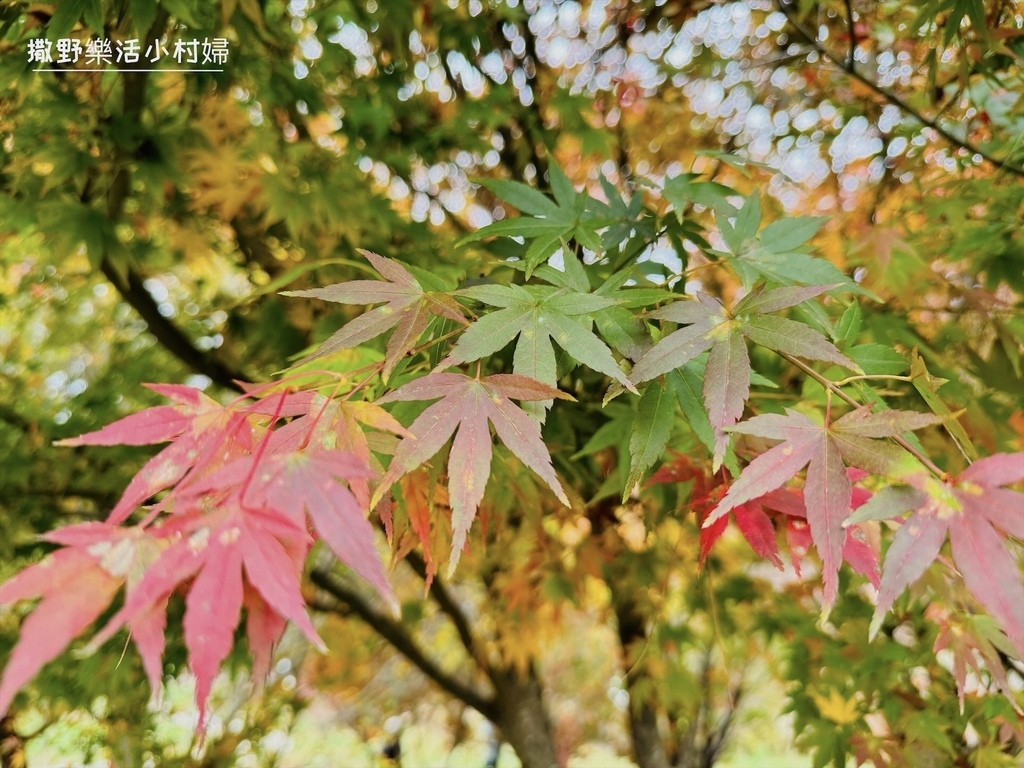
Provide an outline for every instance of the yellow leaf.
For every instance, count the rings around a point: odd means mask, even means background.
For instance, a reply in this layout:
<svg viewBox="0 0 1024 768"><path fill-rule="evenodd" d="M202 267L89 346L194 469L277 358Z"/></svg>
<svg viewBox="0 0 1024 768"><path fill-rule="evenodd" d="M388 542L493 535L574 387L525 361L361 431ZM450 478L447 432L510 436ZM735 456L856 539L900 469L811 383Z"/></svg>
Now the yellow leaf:
<svg viewBox="0 0 1024 768"><path fill-rule="evenodd" d="M860 719L856 697L844 698L837 690L832 689L827 697L812 692L811 695L823 717L840 725L848 725Z"/></svg>

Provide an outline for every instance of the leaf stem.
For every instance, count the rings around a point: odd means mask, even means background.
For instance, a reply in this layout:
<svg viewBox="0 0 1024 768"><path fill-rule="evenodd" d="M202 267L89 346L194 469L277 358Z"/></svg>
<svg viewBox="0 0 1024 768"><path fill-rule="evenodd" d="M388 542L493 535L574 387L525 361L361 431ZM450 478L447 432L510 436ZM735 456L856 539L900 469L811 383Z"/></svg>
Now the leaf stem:
<svg viewBox="0 0 1024 768"><path fill-rule="evenodd" d="M675 279L684 279L698 272L719 264L719 262L709 260L705 262L688 268L672 275L668 277L668 280Z"/></svg>
<svg viewBox="0 0 1024 768"><path fill-rule="evenodd" d="M367 384L383 370L384 361L379 362L371 365L368 375L357 384L345 395L344 400L349 400L355 394L367 386ZM332 400L335 395L332 395Z"/></svg>
<svg viewBox="0 0 1024 768"><path fill-rule="evenodd" d="M869 380L892 380L910 382L914 381L912 376L874 374L864 374L862 375L856 375L848 377L833 383L837 386L841 387L856 381Z"/></svg>
<svg viewBox="0 0 1024 768"><path fill-rule="evenodd" d="M256 471L256 469L269 443L270 437L273 433L273 426L277 421L288 393L286 388L280 395L271 420L268 425L266 434L257 447L250 469L239 493L239 508L246 509L244 500Z"/></svg>
<svg viewBox="0 0 1024 768"><path fill-rule="evenodd" d="M410 350L409 354L414 355L424 351L432 346L448 339L462 332L465 328L463 327L454 329L421 345Z"/></svg>
<svg viewBox="0 0 1024 768"><path fill-rule="evenodd" d="M845 393L837 384L819 373L798 359L784 352L777 353L819 383L829 392L833 393L845 402L855 408L860 408L864 405ZM897 444L916 458L929 470L943 481L948 480L949 475L935 464L924 454L898 435L891 438Z"/></svg>
<svg viewBox="0 0 1024 768"><path fill-rule="evenodd" d="M262 393L301 378L316 375L322 375L338 379L339 384L347 379L349 374L323 369L298 372L285 377L246 388L244 392L232 400L227 407L232 408L246 400L258 400L263 398Z"/></svg>
<svg viewBox="0 0 1024 768"><path fill-rule="evenodd" d="M368 380L379 373L382 369L383 361L378 361L344 373L340 373L327 370L302 371L275 383L317 374L323 374L338 377L347 380L366 372L370 372L368 379L361 382L348 394L349 396L364 386ZM457 328L447 333L410 350L407 354L412 356L424 351L434 345L448 339L461 332L463 328Z"/></svg>

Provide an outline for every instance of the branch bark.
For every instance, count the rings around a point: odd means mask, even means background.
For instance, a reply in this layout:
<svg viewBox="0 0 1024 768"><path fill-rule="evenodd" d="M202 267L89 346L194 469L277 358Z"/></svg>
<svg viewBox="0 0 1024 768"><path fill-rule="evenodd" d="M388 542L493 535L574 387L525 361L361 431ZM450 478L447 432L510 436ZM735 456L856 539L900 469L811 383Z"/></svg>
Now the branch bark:
<svg viewBox="0 0 1024 768"><path fill-rule="evenodd" d="M679 743L679 750L672 763L675 768L712 768L716 762L729 735L743 691L743 674L740 675L740 682L729 688L725 713L715 722L711 722L714 708L714 693L711 682L712 649L709 645L705 650L701 675L701 696L696 708L691 717L685 734Z"/></svg>
<svg viewBox="0 0 1024 768"><path fill-rule="evenodd" d="M452 622L463 646L483 669L488 666L480 651L469 624L468 618L439 576L435 576L431 584L429 593L442 611ZM426 565L421 555L417 551L412 551L404 558L421 579L426 579Z"/></svg>
<svg viewBox="0 0 1024 768"><path fill-rule="evenodd" d="M644 619L634 600L615 592L615 584L609 583L613 591L619 638L624 663L628 668L625 675L626 689L630 695L629 720L634 756L640 768L669 768L669 763L657 725L657 713L648 700L637 693L637 682L647 673L640 658L629 666L637 644L648 642Z"/></svg>
<svg viewBox="0 0 1024 768"><path fill-rule="evenodd" d="M320 601L313 604L316 608L342 615L349 613L355 614L446 693L474 708L489 719L497 721L499 714L499 706L495 699L487 696L442 669L438 663L429 657L410 636L402 624L378 612L360 595L327 570L313 569L310 574L310 579L315 585L333 598L335 603Z"/></svg>
<svg viewBox="0 0 1024 768"><path fill-rule="evenodd" d="M101 272L125 300L145 321L150 332L165 349L191 369L206 376L219 385L238 392L244 391L237 381L245 381L246 377L228 367L220 361L195 347L183 331L160 313L157 305L146 289L140 275L129 267L123 277L108 257L104 257L100 265Z"/></svg>
<svg viewBox="0 0 1024 768"><path fill-rule="evenodd" d="M542 691L535 669L531 666L525 676L513 668L492 671L491 678L497 693L495 700L497 711L496 721L506 739L516 752L524 768L560 768L550 720L543 705Z"/></svg>

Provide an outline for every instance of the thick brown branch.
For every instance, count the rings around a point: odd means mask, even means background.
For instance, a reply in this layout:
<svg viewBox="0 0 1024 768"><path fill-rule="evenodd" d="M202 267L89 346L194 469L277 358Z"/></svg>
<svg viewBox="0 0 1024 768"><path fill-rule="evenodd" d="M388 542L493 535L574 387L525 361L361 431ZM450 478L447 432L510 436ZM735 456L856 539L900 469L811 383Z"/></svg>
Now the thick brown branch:
<svg viewBox="0 0 1024 768"><path fill-rule="evenodd" d="M851 55L849 61L833 52L799 22L793 14L791 4L785 0L776 0L777 7L787 18L792 28L821 56L835 65L844 72L868 88L880 97L935 132L949 143L981 157L997 168L1019 176L1024 176L1024 167L1014 163L1007 158L998 158L965 139L961 139L940 124L937 119L930 119L898 96L880 85L874 80L858 71ZM851 40L854 35L851 28Z"/></svg>
<svg viewBox="0 0 1024 768"><path fill-rule="evenodd" d="M180 329L161 314L156 303L146 289L140 276L130 268L126 272L126 276L122 277L109 259L104 258L100 265L101 271L125 300L145 321L150 332L165 349L195 371L206 376L219 385L240 392L244 391L237 381L244 381L245 377L230 369L226 365L196 348L191 341Z"/></svg>
<svg viewBox="0 0 1024 768"><path fill-rule="evenodd" d="M440 578L435 576L431 584L429 593L443 613L449 618L456 629L461 643L470 655L484 668L488 665L482 661L477 642L473 636L467 616ZM419 553L413 551L406 556L406 560L420 578L426 579L426 565Z"/></svg>
<svg viewBox="0 0 1024 768"><path fill-rule="evenodd" d="M310 574L311 581L335 600L339 604L314 603L315 607L343 615L351 613L357 616L444 691L475 709L489 719L496 720L499 713L494 700L481 694L469 685L457 679L445 671L419 647L400 623L385 616L372 608L366 600L332 574L322 569L313 569Z"/></svg>
<svg viewBox="0 0 1024 768"><path fill-rule="evenodd" d="M626 577L617 573L619 584L608 582L612 590L620 644L626 671L625 677L626 689L630 695L629 720L634 756L640 768L669 768L669 761L658 729L657 714L649 700L642 698L639 692L643 687L636 684L648 673L642 658L635 660L631 658L639 644L645 644L648 640L645 619L633 596L617 588Z"/></svg>

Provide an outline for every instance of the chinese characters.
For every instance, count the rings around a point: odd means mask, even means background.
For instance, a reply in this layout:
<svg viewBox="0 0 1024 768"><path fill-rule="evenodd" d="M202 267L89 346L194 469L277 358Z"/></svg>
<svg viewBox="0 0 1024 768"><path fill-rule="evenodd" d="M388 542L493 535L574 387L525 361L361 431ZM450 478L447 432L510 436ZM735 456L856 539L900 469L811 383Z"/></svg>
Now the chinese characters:
<svg viewBox="0 0 1024 768"><path fill-rule="evenodd" d="M133 68L155 64L162 60L172 60L175 64L188 66L196 71L221 71L210 67L218 67L227 64L230 42L225 38L178 40L169 48L166 42L159 40L148 41L136 39L114 40L95 38L83 42L73 38L62 38L55 41L37 38L28 41L27 54L29 63L41 65L44 70L47 65L57 64L72 65L81 61L88 68L102 69L125 65L137 65Z"/></svg>

